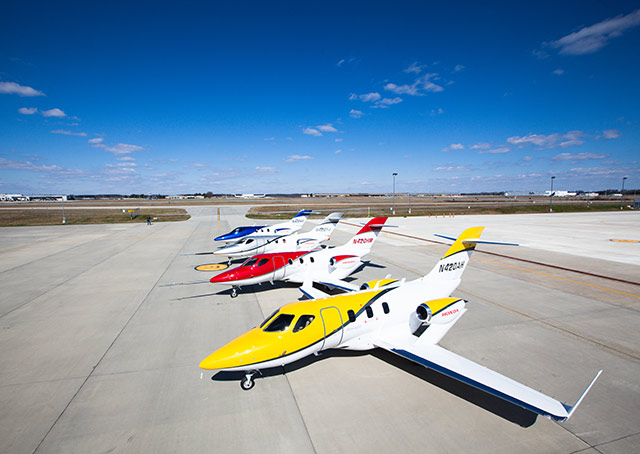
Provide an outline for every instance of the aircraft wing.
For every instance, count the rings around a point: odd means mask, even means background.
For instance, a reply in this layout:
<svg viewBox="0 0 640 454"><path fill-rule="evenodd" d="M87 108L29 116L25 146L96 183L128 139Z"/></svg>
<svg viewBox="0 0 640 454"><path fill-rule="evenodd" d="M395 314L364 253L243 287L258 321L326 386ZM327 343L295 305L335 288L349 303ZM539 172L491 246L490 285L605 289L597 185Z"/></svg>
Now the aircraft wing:
<svg viewBox="0 0 640 454"><path fill-rule="evenodd" d="M335 288L349 292L354 291L359 291L360 287L340 279L331 278L330 276L326 276L328 277L321 279L315 281L323 285Z"/></svg>
<svg viewBox="0 0 640 454"><path fill-rule="evenodd" d="M477 388L543 416L562 422L568 419L573 413L599 376L602 371L599 372L578 400L575 405L569 406L559 401L487 368L462 357L437 345L426 345L415 341L419 339L410 334L403 337L394 338L387 341L382 340L374 343L380 347L405 358Z"/></svg>
<svg viewBox="0 0 640 454"><path fill-rule="evenodd" d="M327 276L321 279L313 279L310 273L305 279L304 283L299 289L304 295L311 299L325 298L331 296L331 295L312 286L314 282L316 282L323 285L349 292L359 290L358 286L339 279L332 279L331 277Z"/></svg>

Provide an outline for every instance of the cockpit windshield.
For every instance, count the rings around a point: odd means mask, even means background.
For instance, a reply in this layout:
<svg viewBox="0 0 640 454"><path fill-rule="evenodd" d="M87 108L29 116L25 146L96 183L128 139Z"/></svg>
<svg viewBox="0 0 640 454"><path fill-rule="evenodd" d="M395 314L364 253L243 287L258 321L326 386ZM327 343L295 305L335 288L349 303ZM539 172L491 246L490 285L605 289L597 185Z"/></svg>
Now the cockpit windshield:
<svg viewBox="0 0 640 454"><path fill-rule="evenodd" d="M267 326L265 327L263 331L268 332L281 332L286 330L290 325L294 318L294 314L280 314Z"/></svg>
<svg viewBox="0 0 640 454"><path fill-rule="evenodd" d="M256 263L258 259L254 258L252 258L244 262L241 266L244 267L248 267L252 266Z"/></svg>
<svg viewBox="0 0 640 454"><path fill-rule="evenodd" d="M233 234L237 234L241 232L241 228L237 228L231 232Z"/></svg>
<svg viewBox="0 0 640 454"><path fill-rule="evenodd" d="M293 333L299 332L305 328L313 321L315 317L312 315L302 315L297 321L293 330Z"/></svg>
<svg viewBox="0 0 640 454"><path fill-rule="evenodd" d="M258 267L260 267L268 263L270 261L266 258L264 258L260 260L258 264Z"/></svg>
<svg viewBox="0 0 640 454"><path fill-rule="evenodd" d="M269 321L278 313L279 309L277 309L270 315L260 324L259 328L261 328Z"/></svg>

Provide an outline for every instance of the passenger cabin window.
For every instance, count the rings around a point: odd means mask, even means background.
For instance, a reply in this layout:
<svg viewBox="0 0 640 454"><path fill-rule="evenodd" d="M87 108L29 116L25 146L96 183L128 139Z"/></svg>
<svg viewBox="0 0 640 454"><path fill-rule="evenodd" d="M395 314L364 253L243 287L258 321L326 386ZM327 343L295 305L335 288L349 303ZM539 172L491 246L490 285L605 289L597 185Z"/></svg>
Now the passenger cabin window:
<svg viewBox="0 0 640 454"><path fill-rule="evenodd" d="M261 328L270 320L278 313L279 309L275 311L270 315L260 324L259 328Z"/></svg>
<svg viewBox="0 0 640 454"><path fill-rule="evenodd" d="M294 264L293 263L292 259L288 259L288 264L290 265Z"/></svg>
<svg viewBox="0 0 640 454"><path fill-rule="evenodd" d="M367 306L366 309L366 311L368 318L372 318L373 316L373 311L371 307L372 306Z"/></svg>
<svg viewBox="0 0 640 454"><path fill-rule="evenodd" d="M265 258L261 259L258 263L258 267L259 267L263 266L269 262L269 260Z"/></svg>
<svg viewBox="0 0 640 454"><path fill-rule="evenodd" d="M304 262L302 257L300 257L299 261L300 259L300 264L303 264Z"/></svg>
<svg viewBox="0 0 640 454"><path fill-rule="evenodd" d="M313 263L314 263L314 258L312 257L310 257L310 262Z"/></svg>
<svg viewBox="0 0 640 454"><path fill-rule="evenodd" d="M383 312L386 314L388 314L390 311L388 304L385 302L382 303Z"/></svg>
<svg viewBox="0 0 640 454"><path fill-rule="evenodd" d="M290 314L280 314L266 327L265 327L263 331L268 332L281 332L286 330L290 325L294 318L294 315Z"/></svg>
<svg viewBox="0 0 640 454"><path fill-rule="evenodd" d="M257 259L253 258L246 261L241 265L244 267L249 267L254 265L257 261Z"/></svg>
<svg viewBox="0 0 640 454"><path fill-rule="evenodd" d="M295 333L302 330L308 326L314 319L315 317L312 315L302 315L298 320L294 327L293 332L294 333Z"/></svg>
<svg viewBox="0 0 640 454"><path fill-rule="evenodd" d="M350 322L354 322L356 321L356 317L354 311L352 310L348 310L347 314Z"/></svg>

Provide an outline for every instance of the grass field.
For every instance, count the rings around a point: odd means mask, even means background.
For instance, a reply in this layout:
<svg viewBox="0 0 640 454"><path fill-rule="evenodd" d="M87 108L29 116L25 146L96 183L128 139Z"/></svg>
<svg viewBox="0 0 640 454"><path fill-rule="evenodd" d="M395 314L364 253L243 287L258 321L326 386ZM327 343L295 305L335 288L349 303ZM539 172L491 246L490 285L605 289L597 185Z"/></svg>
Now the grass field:
<svg viewBox="0 0 640 454"><path fill-rule="evenodd" d="M473 214L515 214L548 213L549 209L548 199L539 201L515 201L507 200L493 201L489 200L479 201L466 200L462 201L449 201L443 200L433 203L416 200L411 203L401 200L395 202L395 216L443 216ZM312 217L321 218L333 211L342 211L345 217L362 217L391 216L393 209L393 203L389 201L385 203L376 203L364 204L360 203L312 204L261 206L252 207L246 217L254 219L274 219L283 220L290 219L294 213L300 209L307 208L313 209ZM601 201L595 202L579 201L553 201L553 212L561 213L605 211L620 211L620 201Z"/></svg>
<svg viewBox="0 0 640 454"><path fill-rule="evenodd" d="M152 222L182 221L191 218L184 209L172 208L140 208L134 215L121 209L88 209L67 209L64 213L66 224L95 224L118 223L142 223L147 221L147 215L151 217ZM0 210L0 226L24 226L47 225L57 225L62 224L63 214L61 208L57 207L53 208L44 208L6 209Z"/></svg>

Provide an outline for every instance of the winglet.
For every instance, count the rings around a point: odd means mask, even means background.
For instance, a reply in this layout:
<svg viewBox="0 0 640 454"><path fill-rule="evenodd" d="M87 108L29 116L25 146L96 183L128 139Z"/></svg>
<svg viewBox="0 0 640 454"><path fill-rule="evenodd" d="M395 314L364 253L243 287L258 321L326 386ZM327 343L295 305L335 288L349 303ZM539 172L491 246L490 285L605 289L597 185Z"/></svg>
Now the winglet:
<svg viewBox="0 0 640 454"><path fill-rule="evenodd" d="M567 417L558 421L565 421L569 419L578 407L591 388L604 370L600 370L593 379L577 401L573 406L568 406L564 404L563 405L566 409L568 413Z"/></svg>

